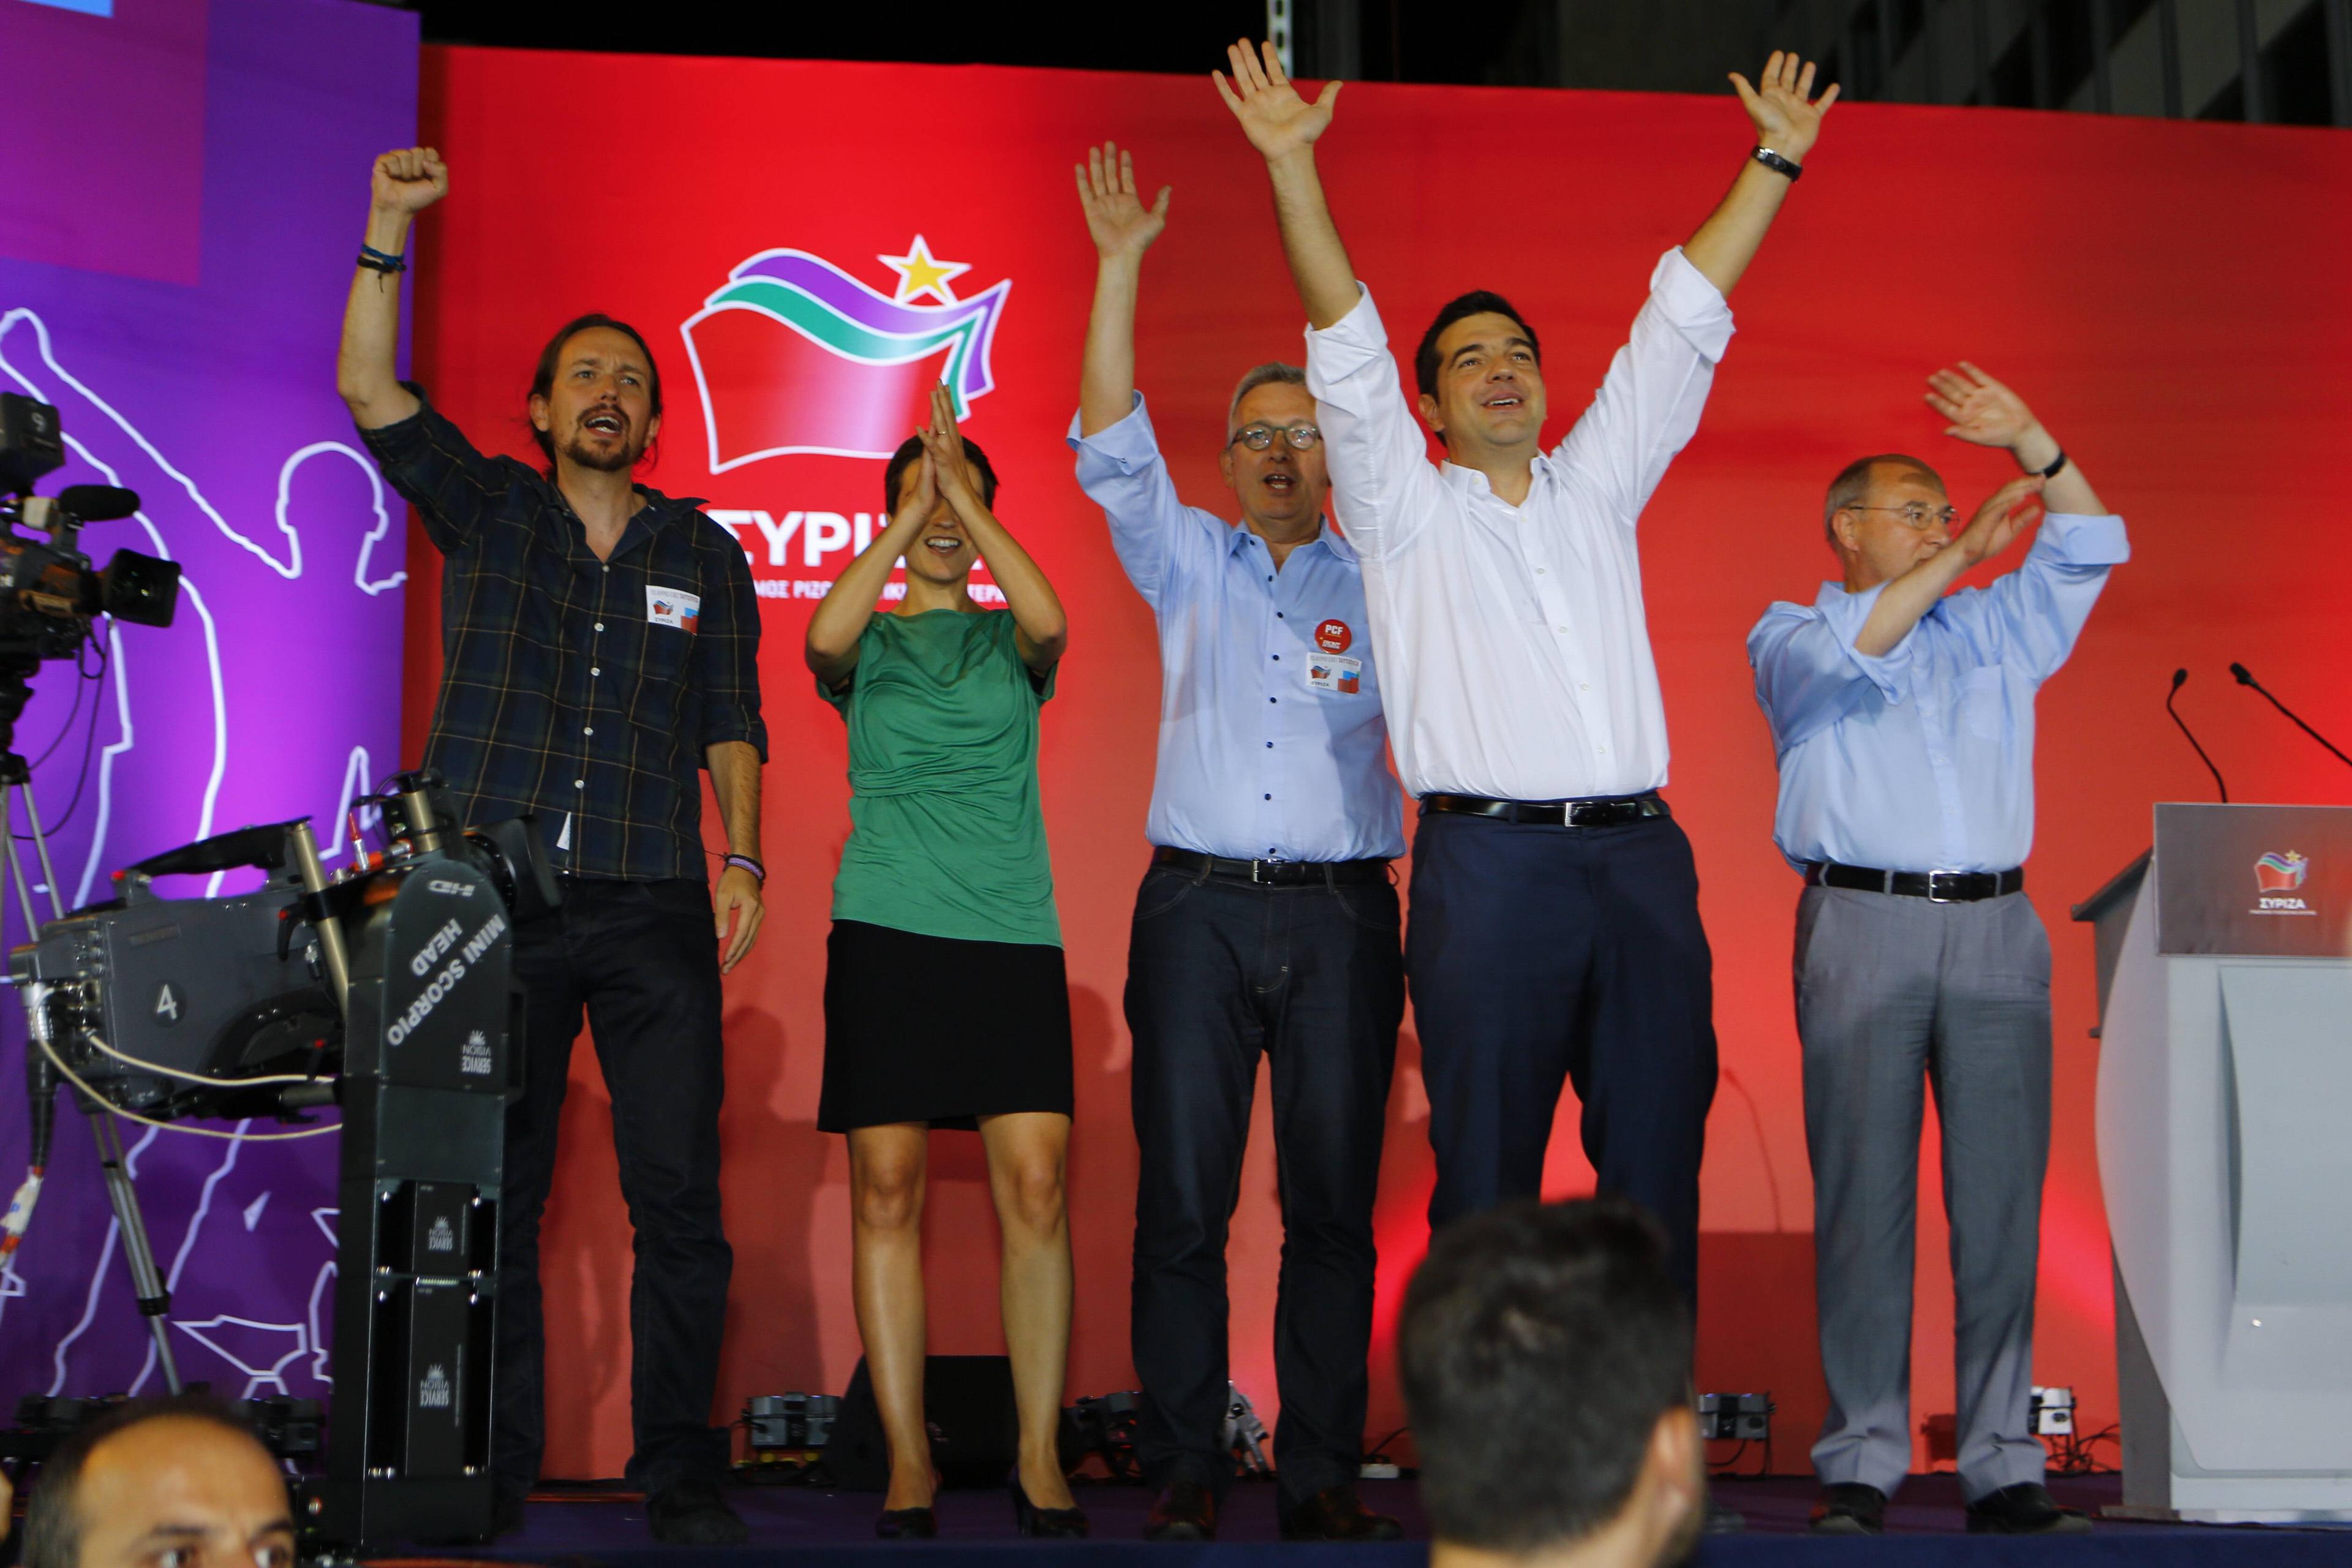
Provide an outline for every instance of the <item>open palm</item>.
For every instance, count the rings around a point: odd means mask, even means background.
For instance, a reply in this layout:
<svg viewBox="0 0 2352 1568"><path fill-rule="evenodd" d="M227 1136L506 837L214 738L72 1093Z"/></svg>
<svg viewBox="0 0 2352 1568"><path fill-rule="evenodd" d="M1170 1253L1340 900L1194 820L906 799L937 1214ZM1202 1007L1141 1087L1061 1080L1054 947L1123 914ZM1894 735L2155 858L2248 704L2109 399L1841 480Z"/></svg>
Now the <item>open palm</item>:
<svg viewBox="0 0 2352 1568"><path fill-rule="evenodd" d="M1840 88L1833 83L1816 100L1811 97L1817 66L1801 62L1795 52L1774 51L1754 86L1736 71L1729 78L1755 127L1759 143L1791 160L1801 163L1818 137L1822 120L1839 97Z"/></svg>
<svg viewBox="0 0 2352 1568"><path fill-rule="evenodd" d="M1145 207L1137 193L1130 155L1108 141L1099 148L1089 148L1087 163L1076 168L1078 191L1090 236L1104 258L1139 257L1163 231L1171 192L1171 187L1161 187L1152 206Z"/></svg>
<svg viewBox="0 0 2352 1568"><path fill-rule="evenodd" d="M2035 424L2030 409L2015 393L1969 362L1961 361L1957 370L1944 369L1928 377L1930 389L1925 399L1933 410L1949 422L1944 433L1975 444L2005 448L2014 447L2021 437Z"/></svg>
<svg viewBox="0 0 2352 1568"><path fill-rule="evenodd" d="M1227 47L1232 80L1220 71L1212 73L1220 93L1253 144L1270 162L1309 149L1331 122L1341 83L1329 81L1314 102L1304 100L1288 79L1271 41L1254 50L1245 39Z"/></svg>

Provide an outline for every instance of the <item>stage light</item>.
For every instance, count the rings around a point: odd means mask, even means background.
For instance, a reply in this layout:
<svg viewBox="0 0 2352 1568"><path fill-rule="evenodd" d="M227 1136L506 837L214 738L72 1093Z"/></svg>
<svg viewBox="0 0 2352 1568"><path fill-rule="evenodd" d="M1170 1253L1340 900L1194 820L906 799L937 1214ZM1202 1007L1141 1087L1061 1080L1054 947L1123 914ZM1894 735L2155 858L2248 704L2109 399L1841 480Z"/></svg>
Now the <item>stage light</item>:
<svg viewBox="0 0 2352 1568"><path fill-rule="evenodd" d="M2075 1431L2075 1398L2072 1386L2032 1386L2029 1402L2029 1431L2037 1436L2073 1436Z"/></svg>
<svg viewBox="0 0 2352 1568"><path fill-rule="evenodd" d="M839 1411L838 1396L790 1392L779 1394L747 1398L742 1421L747 1429L749 1446L757 1455L779 1450L813 1452L824 1447Z"/></svg>
<svg viewBox="0 0 2352 1568"><path fill-rule="evenodd" d="M1706 1394L1698 1395L1697 1408L1701 1436L1706 1440L1769 1441L1770 1416L1776 1407L1769 1394Z"/></svg>

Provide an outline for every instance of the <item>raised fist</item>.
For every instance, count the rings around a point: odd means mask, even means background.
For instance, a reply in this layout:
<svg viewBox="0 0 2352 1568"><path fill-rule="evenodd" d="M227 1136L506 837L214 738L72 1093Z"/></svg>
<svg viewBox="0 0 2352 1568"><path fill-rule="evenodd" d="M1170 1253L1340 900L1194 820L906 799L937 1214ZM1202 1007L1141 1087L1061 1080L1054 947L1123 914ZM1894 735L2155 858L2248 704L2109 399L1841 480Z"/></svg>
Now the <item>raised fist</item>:
<svg viewBox="0 0 2352 1568"><path fill-rule="evenodd" d="M386 153L375 161L373 171L372 201L376 209L412 216L448 194L448 170L436 149L427 147L415 147Z"/></svg>

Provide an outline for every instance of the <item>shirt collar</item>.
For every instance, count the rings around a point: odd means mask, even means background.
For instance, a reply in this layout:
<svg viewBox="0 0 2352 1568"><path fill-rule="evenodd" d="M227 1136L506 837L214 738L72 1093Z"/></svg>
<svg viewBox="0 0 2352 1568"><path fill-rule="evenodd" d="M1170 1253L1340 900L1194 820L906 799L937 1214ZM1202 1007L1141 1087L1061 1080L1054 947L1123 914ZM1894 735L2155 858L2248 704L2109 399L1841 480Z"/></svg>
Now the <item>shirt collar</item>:
<svg viewBox="0 0 2352 1568"><path fill-rule="evenodd" d="M1320 521L1317 536L1297 547L1301 551L1320 543L1337 559L1344 563L1354 563L1357 558L1351 547L1333 527L1327 514ZM1242 549L1245 539L1256 537L1244 523L1236 522L1228 529L1227 550L1229 555Z"/></svg>
<svg viewBox="0 0 2352 1568"><path fill-rule="evenodd" d="M1444 460L1438 465L1441 479L1453 488L1475 494L1493 495L1491 483L1482 471ZM1529 492L1531 500L1538 488L1550 481L1556 474L1557 467L1547 454L1539 452L1531 460L1532 477Z"/></svg>

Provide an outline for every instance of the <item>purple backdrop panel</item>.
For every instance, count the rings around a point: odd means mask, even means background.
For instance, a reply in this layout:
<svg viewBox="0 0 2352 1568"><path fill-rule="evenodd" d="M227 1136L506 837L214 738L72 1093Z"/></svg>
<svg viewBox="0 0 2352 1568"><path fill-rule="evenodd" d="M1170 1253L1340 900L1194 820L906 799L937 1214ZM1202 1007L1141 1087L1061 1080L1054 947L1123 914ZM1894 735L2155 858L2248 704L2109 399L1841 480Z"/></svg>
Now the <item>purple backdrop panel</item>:
<svg viewBox="0 0 2352 1568"><path fill-rule="evenodd" d="M403 562L401 509L361 449L333 387L333 353L373 155L415 137L416 17L343 0L213 0L210 5L121 0L112 17L58 15L72 36L15 26L36 6L7 4L11 82L138 79L152 88L123 143L163 134L191 104L201 121L173 132L172 185L77 186L74 168L39 166L36 208L78 212L91 202L201 202L184 262L127 268L101 248L61 265L0 255L0 386L58 405L74 460L45 484L124 483L144 498L138 518L91 526L84 543L99 559L125 545L180 561L186 576L174 626L110 629L102 675L84 681L68 664L46 667L17 736L51 835L59 893L68 905L105 896L109 871L159 850L245 824L312 816L336 865L346 803L397 765ZM273 1143L128 1128L124 1131L158 1261L174 1292L173 1341L184 1374L229 1395L327 1394L336 1138ZM0 1394L156 1390L158 1381L84 1125L63 1102L48 1184L15 1268L0 1278ZM0 1092L0 1184L13 1185L26 1155L22 1095ZM0 1086L22 1082L23 1016L14 994L0 995ZM175 896L206 892L205 881L184 878ZM5 939L22 940L12 907Z"/></svg>
<svg viewBox="0 0 2352 1568"><path fill-rule="evenodd" d="M110 15L84 15L46 5L0 5L0 59L8 62L11 189L0 207L0 256L187 284L199 281L199 237L204 190L206 0L121 0Z"/></svg>

